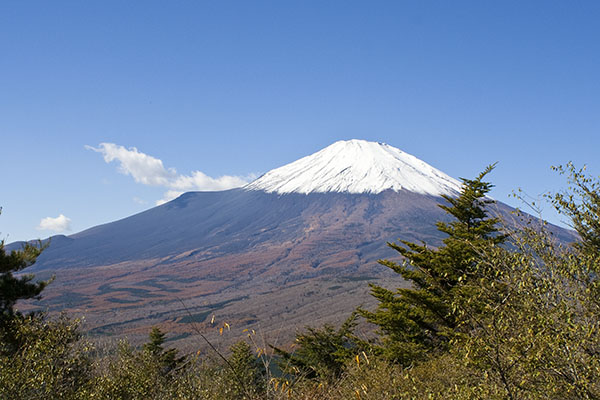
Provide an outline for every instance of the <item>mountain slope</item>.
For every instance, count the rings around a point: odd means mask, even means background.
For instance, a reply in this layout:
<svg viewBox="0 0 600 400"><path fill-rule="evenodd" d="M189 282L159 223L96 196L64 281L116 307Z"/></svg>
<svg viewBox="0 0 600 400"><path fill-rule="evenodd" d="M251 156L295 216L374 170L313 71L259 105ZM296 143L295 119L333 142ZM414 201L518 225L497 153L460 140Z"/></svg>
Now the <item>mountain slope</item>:
<svg viewBox="0 0 600 400"><path fill-rule="evenodd" d="M424 240L436 246L441 240L431 221L448 218L437 206L439 198L406 191L395 192L390 190L377 194L320 193L302 194L279 194L237 189L224 192L188 193L171 202L125 219L93 228L51 244L32 269L39 278L56 275L55 281L46 290L39 306L85 314L88 328L95 336L126 335L133 341L143 340L149 327L158 324L166 324L165 329L180 335L190 335L192 322L207 324L212 313L237 329L278 326L280 338L286 340L307 323L336 322L360 304L369 304L368 282L395 286L403 284L397 277L376 263L376 259L397 256L385 243L397 239ZM191 335L183 345L190 346L194 339Z"/></svg>
<svg viewBox="0 0 600 400"><path fill-rule="evenodd" d="M244 188L218 192L191 192L165 204L121 220L95 227L68 237L56 236L31 270L41 279L56 274L56 279L44 292L45 300L27 306L84 313L89 331L99 339L108 335L128 336L134 342L144 339L151 325L162 324L166 330L177 334L182 346L196 346L193 323L216 335L208 316L215 315L217 321L226 321L240 336L242 329L277 328L280 341L290 340L296 330L307 324L335 323L343 319L359 304L369 305L368 282L395 288L404 284L399 277L375 262L381 258L397 258L398 254L385 245L395 240L424 241L433 246L438 246L443 238L435 227L435 222L450 219L437 205L446 201L440 195L458 193L458 182L423 162L387 145L354 140L336 143L313 155L267 173ZM509 217L511 208L499 202L492 212ZM557 230L558 235L568 239L569 232Z"/></svg>
<svg viewBox="0 0 600 400"><path fill-rule="evenodd" d="M284 195L239 189L220 192L189 192L166 204L118 221L98 226L71 236L53 239L53 244L40 256L34 270L67 268L104 265L143 259L166 258L190 251L209 254L213 257L242 252L265 243L283 243L292 242L315 232L328 231L337 235L354 232L360 236L376 230L390 231L413 238L417 232L424 237L429 229L422 223L431 218L444 218L443 213L435 207L438 200L430 196L423 196L409 192L388 192L377 195L337 193L288 194ZM378 234L377 240L386 240ZM355 232L358 226L363 231Z"/></svg>

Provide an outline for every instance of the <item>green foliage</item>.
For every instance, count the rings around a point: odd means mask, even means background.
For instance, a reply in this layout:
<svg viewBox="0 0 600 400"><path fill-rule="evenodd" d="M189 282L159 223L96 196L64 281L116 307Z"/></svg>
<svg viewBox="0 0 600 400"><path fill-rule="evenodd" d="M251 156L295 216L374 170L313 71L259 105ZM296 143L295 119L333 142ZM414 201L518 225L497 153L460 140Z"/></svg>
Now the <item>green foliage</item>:
<svg viewBox="0 0 600 400"><path fill-rule="evenodd" d="M39 298L40 294L50 281L33 282L34 276L31 274L21 274L16 278L13 273L19 273L28 266L32 265L46 246L42 246L40 242L37 247L26 243L20 251L13 251L6 253L4 246L4 240L0 240L0 353L13 352L18 346L16 339L17 332L13 331L13 320L22 316L14 308L17 301L26 299Z"/></svg>
<svg viewBox="0 0 600 400"><path fill-rule="evenodd" d="M438 250L405 241L391 245L407 260L403 265L381 261L413 284L413 288L391 291L374 285L371 290L380 303L376 312L359 311L382 330L383 342L374 347L354 336L356 317L355 313L338 329L331 326L308 328L296 338L297 350L292 353L274 349L282 357L285 375L273 379L247 342L239 342L230 348L232 355L219 361L179 356L175 349L164 349L165 333L153 327L147 343L138 351L123 341L116 355L92 362L90 346L81 338L77 321L60 318L52 321L41 315L22 316L13 309L14 302L4 301L4 331L11 332L14 341L0 353L0 399L222 399L226 400L335 399L381 400L388 399L482 399L541 400L600 399L600 244L600 183L570 165L560 172L569 174L570 190L550 196L558 210L570 218L581 239L570 246L560 246L542 224L532 221L500 234L496 228L497 219L487 217L485 210L490 183L481 182L491 167L473 180L464 180L462 195L442 207L456 219L436 226L448 236ZM40 248L26 249L13 255L0 254L9 274L35 261Z"/></svg>
<svg viewBox="0 0 600 400"><path fill-rule="evenodd" d="M568 163L566 167L560 166L552 168L560 173L568 175L568 182L570 186L567 192L551 194L547 196L551 199L556 209L561 213L569 217L571 221L571 225L581 237L581 241L574 246L581 252L589 256L600 257L600 182L596 179L585 174L585 168L577 170L572 163Z"/></svg>
<svg viewBox="0 0 600 400"><path fill-rule="evenodd" d="M20 251L14 250L7 254L4 248L4 240L0 240L0 353L1 355L14 353L21 344L18 340L19 332L15 330L16 322L22 322L22 316L15 308L16 301L35 298L39 299L42 291L50 281L34 282L34 276L31 274L24 274L20 273L24 269L33 264L42 251L46 248L47 244L44 246L40 243L36 246L26 243ZM13 276L16 272L21 274L17 277ZM0 206L0 214L2 209Z"/></svg>
<svg viewBox="0 0 600 400"><path fill-rule="evenodd" d="M482 385L481 374L464 366L459 359L449 354L445 354L409 368L394 364L382 359L373 359L367 362L349 364L343 380L336 385L332 385L324 391L328 394L320 398L333 399L347 399L376 400L399 399L451 399L455 400L468 399L502 399L495 388Z"/></svg>
<svg viewBox="0 0 600 400"><path fill-rule="evenodd" d="M126 399L131 400L140 399L152 399L167 398L168 378L162 373L163 365L160 359L145 351L136 352L127 342L120 342L117 357L110 360L104 372L96 377L87 396L92 399Z"/></svg>
<svg viewBox="0 0 600 400"><path fill-rule="evenodd" d="M513 248L509 250L498 247L489 250L480 268L496 271L494 279L468 282L464 286L476 286L473 297L457 299L454 304L465 334L455 338L454 345L464 361L470 368L487 373L487 380L503 390L505 398L514 399L542 398L557 399L585 399L600 398L600 360L598 350L600 346L600 312L589 286L593 279L584 260L568 249L563 249L553 242L553 238L538 228L527 228L511 234Z"/></svg>
<svg viewBox="0 0 600 400"><path fill-rule="evenodd" d="M250 345L244 341L239 341L230 348L231 354L228 360L230 368L226 368L227 373L226 375L229 381L232 392L232 398L241 399L259 397L265 393L266 384L265 383L266 371L257 356L253 353Z"/></svg>
<svg viewBox="0 0 600 400"><path fill-rule="evenodd" d="M0 355L0 399L76 399L87 386L91 375L90 346L80 339L79 325L78 321L72 321L62 317L56 320L46 320L40 315L12 319L10 325L20 345L13 353Z"/></svg>
<svg viewBox="0 0 600 400"><path fill-rule="evenodd" d="M384 338L383 346L379 346L379 351L392 360L408 365L417 360L423 360L430 356L431 352L447 350L450 338L459 325L452 308L453 299L470 294L464 292L462 282L478 279L479 248L502 243L506 237L500 234L496 226L498 218L487 218L485 206L492 202L484 196L491 190L492 185L482 180L494 167L489 165L475 180L463 179L463 187L459 197L443 196L449 204L439 206L456 219L450 223L438 222L437 229L448 235L443 241L443 246L438 249L432 248L426 245L403 241L387 244L398 252L406 259L401 265L389 260L379 260L381 264L400 274L403 278L411 283L412 287L393 291L380 286L371 285L373 295L379 302L377 310L373 312L361 308L360 313L370 322L378 326Z"/></svg>
<svg viewBox="0 0 600 400"><path fill-rule="evenodd" d="M35 246L26 243L21 251L11 251L8 255L4 248L4 240L0 242L0 323L4 322L13 317L15 314L14 306L18 300L25 299L37 298L49 282L48 281L38 282L33 282L34 276L31 274L23 274L16 278L13 274L21 271L34 263L36 259L45 247L41 245Z"/></svg>
<svg viewBox="0 0 600 400"><path fill-rule="evenodd" d="M566 192L551 196L557 209L570 217L581 239L569 247L560 246L543 226L531 222L526 226L511 233L511 248L489 247L478 267L485 279L462 283L474 296L455 299L454 306L466 334L456 338L455 347L463 353L465 361L478 370L486 371L490 380L494 380L503 390L506 398L600 399L600 310L598 274L600 267L600 250L598 243L600 220L600 209L598 201L599 182L569 165L571 188Z"/></svg>
<svg viewBox="0 0 600 400"><path fill-rule="evenodd" d="M447 324L447 344L442 351L430 351L420 354L419 362L404 367L375 358L371 362L349 363L341 379L329 385L306 388L296 397L377 399L396 398L413 399L600 399L600 306L598 289L600 214L598 195L600 187L599 182L570 167L570 191L552 196L558 209L570 217L581 238L570 247L560 246L543 225L532 221L508 232L508 236L495 236L493 229L483 229L483 235L461 235L460 229L446 230L451 238L459 238L459 243L444 241L445 247L433 251L406 243L406 257L419 263L412 280L418 290L424 288L440 296L432 298L443 303L439 310L449 310L452 324ZM414 322L415 313L406 315L407 308L432 310L432 301L419 306L425 297L416 295L410 298L395 309L387 308L387 323L399 317L390 311L395 311L406 320ZM443 290L438 289L453 276L453 270L435 280L435 273L450 264L441 255L453 254L453 263L462 273ZM387 337L386 345L398 345L400 351L407 349L406 335L396 342ZM413 336L408 336L415 352L429 349ZM396 293L382 292L388 296L388 304L394 304ZM460 253L460 240L465 240L465 251ZM470 213L453 213L457 218ZM443 326L441 320L433 320L437 326ZM422 267L424 260L430 261L426 268ZM390 347L381 349L385 356ZM405 291L399 297L411 294ZM414 256L416 249L423 250ZM467 224L453 227L465 228ZM452 245L454 250L444 250ZM504 241L509 245L499 246Z"/></svg>
<svg viewBox="0 0 600 400"><path fill-rule="evenodd" d="M365 347L365 344L358 340L353 333L356 323L356 314L353 313L338 330L327 324L320 329L307 327L305 332L296 335L296 351L292 353L276 348L275 350L282 358L280 365L285 372L311 379L332 380L340 377L347 362Z"/></svg>
<svg viewBox="0 0 600 400"><path fill-rule="evenodd" d="M149 342L143 345L143 350L146 354L155 359L160 366L163 373L168 373L176 368L184 362L185 357L177 358L178 350L176 349L169 349L165 350L162 345L164 344L166 334L162 332L159 328L153 327L149 335Z"/></svg>
<svg viewBox="0 0 600 400"><path fill-rule="evenodd" d="M155 399L170 398L173 391L178 389L177 380L185 373L181 370L186 357L177 358L177 349L164 349L165 334L158 328L154 326L149 335L149 341L144 344L141 351L137 351L126 342L120 342L117 357L109 361L104 373L96 377L93 386L94 390L87 394L89 398L106 399Z"/></svg>
<svg viewBox="0 0 600 400"><path fill-rule="evenodd" d="M187 357L184 365L165 373L163 362L156 355L164 352L152 353L147 346L139 352L125 342L121 342L117 355L109 360L106 366L97 365L97 375L83 398L108 400L116 399L139 400L184 399L215 399L248 400L263 399L268 383L262 367L246 342L239 342L231 348L232 352L226 365L220 364L214 360L204 362L198 358ZM152 341L146 344L151 346Z"/></svg>

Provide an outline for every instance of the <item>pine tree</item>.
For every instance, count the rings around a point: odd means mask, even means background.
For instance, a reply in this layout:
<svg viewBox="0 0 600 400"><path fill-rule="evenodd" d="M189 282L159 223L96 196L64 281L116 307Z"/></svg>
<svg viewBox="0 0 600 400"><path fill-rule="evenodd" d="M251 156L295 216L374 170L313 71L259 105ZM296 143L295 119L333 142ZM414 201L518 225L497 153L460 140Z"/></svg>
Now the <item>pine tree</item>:
<svg viewBox="0 0 600 400"><path fill-rule="evenodd" d="M1 312L0 322L19 314L13 309L17 301L25 299L38 298L40 294L50 281L33 282L34 275L30 274L26 274L16 277L12 274L19 272L34 263L36 259L43 249L42 246L34 246L27 243L21 251L11 251L8 255L4 248L4 241L0 241L0 314Z"/></svg>
<svg viewBox="0 0 600 400"><path fill-rule="evenodd" d="M1 351L6 352L14 351L18 345L17 339L14 335L13 328L13 323L15 319L22 316L15 308L17 301L35 298L39 299L41 293L51 280L45 281L33 282L34 275L25 273L15 278L14 274L18 273L35 262L37 258L47 245L43 247L41 243L36 246L29 244L25 244L19 252L14 250L9 253L6 252L4 246L4 240L0 240L0 343L2 343L2 347Z"/></svg>
<svg viewBox="0 0 600 400"><path fill-rule="evenodd" d="M161 331L158 327L153 327L149 335L149 341L143 345L143 351L157 361L164 372L167 373L178 367L183 361L185 357L179 358L177 357L178 351L177 349L169 349L165 350L162 345L164 344L166 334Z"/></svg>
<svg viewBox="0 0 600 400"><path fill-rule="evenodd" d="M234 393L234 398L246 398L249 396L259 398L259 395L263 394L265 387L265 369L251 349L250 345L242 340L230 347L231 354L228 360L231 370L228 370L229 375L229 380Z"/></svg>
<svg viewBox="0 0 600 400"><path fill-rule="evenodd" d="M493 201L485 196L494 186L482 180L495 166L490 165L474 179L462 179L463 185L460 195L456 198L443 196L449 204L439 206L453 217L454 221L448 223L437 222L437 230L448 235L440 248L432 248L423 243L419 244L401 240L400 244L388 242L389 246L399 252L405 259L403 263L399 264L389 260L380 260L379 263L395 271L411 284L411 288L401 288L394 291L371 284L371 294L379 301L378 308L373 312L362 309L358 310L368 321L378 326L384 338L383 345L379 349L386 357L405 365L426 357L429 352L446 349L452 333L459 324L452 309L453 299L461 294L462 281L477 279L480 271L477 267L480 251L488 245L501 243L506 239L497 229L498 218L488 218L485 207Z"/></svg>

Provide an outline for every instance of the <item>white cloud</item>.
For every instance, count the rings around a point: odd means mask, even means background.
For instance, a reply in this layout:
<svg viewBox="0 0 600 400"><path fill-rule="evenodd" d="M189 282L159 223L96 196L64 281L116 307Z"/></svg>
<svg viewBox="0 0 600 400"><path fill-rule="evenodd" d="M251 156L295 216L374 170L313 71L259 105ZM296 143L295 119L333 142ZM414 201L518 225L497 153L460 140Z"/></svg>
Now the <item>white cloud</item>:
<svg viewBox="0 0 600 400"><path fill-rule="evenodd" d="M187 176L183 175L178 176L177 179L172 182L170 186L174 189L185 191L194 190L205 190L216 191L225 190L237 187L240 187L246 184L255 177L252 175L247 177L231 176L222 176L218 178L212 178L199 171L194 171L191 175Z"/></svg>
<svg viewBox="0 0 600 400"><path fill-rule="evenodd" d="M98 148L86 145L85 148L102 154L106 164L116 160L119 163L118 170L123 174L132 176L136 182L147 185L160 186L168 185L169 181L176 178L176 171L173 169L166 169L161 160L140 152L134 147L127 149L125 147L111 143L101 143Z"/></svg>
<svg viewBox="0 0 600 400"><path fill-rule="evenodd" d="M161 205L178 197L185 192L173 190L168 190L170 191L165 192L162 199L156 201L155 205Z"/></svg>
<svg viewBox="0 0 600 400"><path fill-rule="evenodd" d="M56 232L61 232L66 231L71 229L70 224L72 220L61 213L57 218L48 217L41 219L40 223L36 229L41 230L48 230Z"/></svg>
<svg viewBox="0 0 600 400"><path fill-rule="evenodd" d="M86 145L85 148L102 154L106 163L118 162L118 171L123 174L132 176L136 182L148 185L165 187L169 190L164 194L163 199L156 201L157 205L163 204L177 197L186 191L217 191L230 189L243 186L257 177L253 173L245 177L225 175L214 179L200 171L194 171L189 175L179 175L174 168L165 168L161 160L141 152L135 147L128 148L112 143L100 143L98 148Z"/></svg>

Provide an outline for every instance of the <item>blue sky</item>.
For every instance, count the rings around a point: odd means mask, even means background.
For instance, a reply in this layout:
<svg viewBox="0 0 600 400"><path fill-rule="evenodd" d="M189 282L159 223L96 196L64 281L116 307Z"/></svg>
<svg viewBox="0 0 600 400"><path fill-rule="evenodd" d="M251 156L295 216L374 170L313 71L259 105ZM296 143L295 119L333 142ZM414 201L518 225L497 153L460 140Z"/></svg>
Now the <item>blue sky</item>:
<svg viewBox="0 0 600 400"><path fill-rule="evenodd" d="M230 185L308 155L340 139L358 138L388 143L418 157L455 177L473 177L489 163L500 162L490 179L495 183L494 198L516 205L507 195L520 186L534 198L545 192L564 188L564 180L551 171L549 166L573 161L599 176L600 117L600 3L556 1L417 1L241 1L201 2L45 1L9 2L0 2L0 165L2 173L0 236L10 241L50 236L54 227L66 235L147 209L173 192ZM119 154L127 159L129 176L119 172L118 161L106 162ZM558 220L546 206L546 216Z"/></svg>

